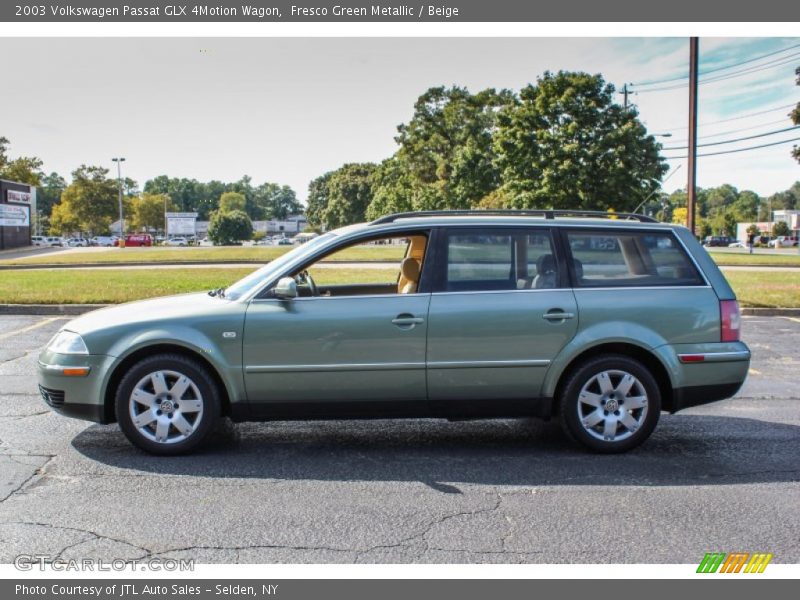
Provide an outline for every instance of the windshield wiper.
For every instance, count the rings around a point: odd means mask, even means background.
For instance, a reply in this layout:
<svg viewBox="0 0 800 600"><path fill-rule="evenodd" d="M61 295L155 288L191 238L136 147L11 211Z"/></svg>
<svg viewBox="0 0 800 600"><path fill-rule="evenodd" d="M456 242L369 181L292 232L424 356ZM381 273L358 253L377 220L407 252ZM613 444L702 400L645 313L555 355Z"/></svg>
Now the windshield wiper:
<svg viewBox="0 0 800 600"><path fill-rule="evenodd" d="M208 292L208 295L214 297L218 297L222 298L225 297L225 288L220 287L220 288L213 289Z"/></svg>

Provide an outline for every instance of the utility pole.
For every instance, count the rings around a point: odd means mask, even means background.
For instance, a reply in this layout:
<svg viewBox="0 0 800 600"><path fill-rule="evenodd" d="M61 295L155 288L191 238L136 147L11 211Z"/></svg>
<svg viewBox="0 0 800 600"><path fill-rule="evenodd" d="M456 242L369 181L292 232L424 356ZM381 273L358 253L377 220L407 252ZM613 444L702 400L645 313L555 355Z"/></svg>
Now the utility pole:
<svg viewBox="0 0 800 600"><path fill-rule="evenodd" d="M628 97L630 92L628 88L628 83L625 83L621 92L620 92L624 97L624 109L627 110L629 105Z"/></svg>
<svg viewBox="0 0 800 600"><path fill-rule="evenodd" d="M695 235L696 197L696 169L697 151L698 83L699 43L699 37L690 37L690 44L689 104L688 165L687 200L687 228Z"/></svg>
<svg viewBox="0 0 800 600"><path fill-rule="evenodd" d="M117 163L118 171L118 190L119 212L120 234L118 245L118 247L123 248L125 247L125 240L123 220L123 204L122 200L123 194L122 190L121 169L121 163L126 159L123 157L116 158L116 157L111 160Z"/></svg>

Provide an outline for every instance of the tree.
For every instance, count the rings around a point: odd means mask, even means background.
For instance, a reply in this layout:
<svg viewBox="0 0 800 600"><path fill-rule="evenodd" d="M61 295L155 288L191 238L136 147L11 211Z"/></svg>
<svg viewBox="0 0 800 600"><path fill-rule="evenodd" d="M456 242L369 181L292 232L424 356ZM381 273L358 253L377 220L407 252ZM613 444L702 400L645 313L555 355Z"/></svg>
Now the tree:
<svg viewBox="0 0 800 600"><path fill-rule="evenodd" d="M50 215L54 205L60 202L62 193L67 186L66 180L57 173L53 172L41 178L41 185L37 189L37 195L36 199L37 209L44 215Z"/></svg>
<svg viewBox="0 0 800 600"><path fill-rule="evenodd" d="M133 224L135 229L144 231L153 230L160 230L164 228L165 224L165 212L172 212L177 211L177 207L166 194L153 194L145 193L132 200Z"/></svg>
<svg viewBox="0 0 800 600"><path fill-rule="evenodd" d="M253 234L252 222L245 211L238 209L228 211L218 210L212 216L209 224L208 233L209 238L217 245L230 245L240 241L250 239Z"/></svg>
<svg viewBox="0 0 800 600"><path fill-rule="evenodd" d="M373 197L366 211L366 219L373 220L384 215L399 212L411 211L415 209L415 192L413 178L400 159L395 156L382 162L372 173L370 180Z"/></svg>
<svg viewBox="0 0 800 600"><path fill-rule="evenodd" d="M19 157L13 160L9 158L7 153L9 142L7 138L0 136L0 178L35 186L39 186L43 175L41 168L43 164L42 160L37 157Z"/></svg>
<svg viewBox="0 0 800 600"><path fill-rule="evenodd" d="M785 236L791 236L792 234L791 230L788 225L785 221L777 221L772 228L772 237Z"/></svg>
<svg viewBox="0 0 800 600"><path fill-rule="evenodd" d="M499 186L499 171L494 164L495 157L492 137L498 109L514 102L512 92L488 89L473 95L462 87L436 87L429 89L419 97L414 106L414 113L409 123L399 125L396 141L400 146L396 156L397 164L410 175L409 181L398 181L404 186L409 184L416 191L414 204L416 209L470 208ZM388 195L398 195L392 191L387 190Z"/></svg>
<svg viewBox="0 0 800 600"><path fill-rule="evenodd" d="M553 74L547 71L537 82L522 89L517 102L506 107L499 112L494 144L503 187L513 208L577 208L603 210L612 207L618 211L633 210L658 186L668 167L659 154L660 146L640 122L634 109L626 109L613 102L614 87L605 83L600 75L564 72Z"/></svg>
<svg viewBox="0 0 800 600"><path fill-rule="evenodd" d="M281 186L275 183L266 182L254 188L254 198L253 203L258 215L258 219L273 219L284 220L290 216L302 212L302 206L297 200L294 190L290 187L286 185Z"/></svg>
<svg viewBox="0 0 800 600"><path fill-rule="evenodd" d="M371 163L351 163L343 166L332 174L328 182L328 202L324 213L323 224L327 229L339 227L363 221L366 217L366 211L373 198L370 177L377 166Z"/></svg>
<svg viewBox="0 0 800 600"><path fill-rule="evenodd" d="M72 173L72 183L61 193L61 202L54 207L51 226L62 232L78 230L95 234L107 232L112 221L118 219L118 190L116 180L108 178L108 169L101 167L83 165Z"/></svg>
<svg viewBox="0 0 800 600"><path fill-rule="evenodd" d="M325 213L328 207L329 197L328 184L334 171L330 171L316 178L309 183L307 200L305 213L309 226L320 229L324 229Z"/></svg>
<svg viewBox="0 0 800 600"><path fill-rule="evenodd" d="M246 211L246 198L243 194L236 192L225 192L220 196L219 205L219 212Z"/></svg>
<svg viewBox="0 0 800 600"><path fill-rule="evenodd" d="M797 105L793 110L790 116L794 125L800 125L800 101ZM792 154L797 161L800 162L800 146L794 146ZM800 87L800 67L798 67L795 72L797 76L796 84Z"/></svg>

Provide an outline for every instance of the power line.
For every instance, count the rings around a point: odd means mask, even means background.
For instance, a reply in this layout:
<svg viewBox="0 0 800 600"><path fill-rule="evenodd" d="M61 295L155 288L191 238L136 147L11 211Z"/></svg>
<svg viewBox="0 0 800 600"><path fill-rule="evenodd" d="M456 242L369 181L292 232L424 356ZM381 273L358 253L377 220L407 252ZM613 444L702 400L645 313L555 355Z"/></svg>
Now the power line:
<svg viewBox="0 0 800 600"><path fill-rule="evenodd" d="M733 68L761 60L796 48L800 48L800 44L796 44L768 53L741 62L706 70L700 73L700 76ZM639 86L647 86L678 81L688 80L688 75L681 76L668 79L654 80L631 84Z"/></svg>
<svg viewBox="0 0 800 600"><path fill-rule="evenodd" d="M772 121L752 126L742 128L734 129L698 137L698 139L705 139L712 138L748 131L762 127L774 125L782 123L786 123L787 119L785 118L778 120ZM687 141L680 137L678 140L670 140L676 143L683 143Z"/></svg>
<svg viewBox="0 0 800 600"><path fill-rule="evenodd" d="M699 154L696 156L701 157L712 156L743 152L762 148L780 145L797 141L800 141L800 137L791 139L775 142L750 147L709 153ZM669 160L684 159L689 157L687 156L675 156L671 157L664 157Z"/></svg>
<svg viewBox="0 0 800 600"><path fill-rule="evenodd" d="M738 71L706 79L699 80L699 85L703 85L727 80L743 76L792 64L800 57L800 53L797 53L773 63L767 63ZM688 87L688 83L677 84L646 89L638 89L634 91L637 93L645 93L667 91L682 89Z"/></svg>
<svg viewBox="0 0 800 600"><path fill-rule="evenodd" d="M793 101L793 103L759 111L714 121L711 121L699 124L699 127L701 127L723 123L739 120L751 117L787 109L795 107L797 103ZM675 127L663 128L663 130L670 131L675 131L689 128L686 126L677 126Z"/></svg>
<svg viewBox="0 0 800 600"><path fill-rule="evenodd" d="M704 147L722 145L764 137L798 129L800 126L795 126L769 132L762 133L749 136L716 142L712 142L703 144L698 144L698 147ZM674 146L670 147L663 147L662 150L684 150L688 148L688 146Z"/></svg>

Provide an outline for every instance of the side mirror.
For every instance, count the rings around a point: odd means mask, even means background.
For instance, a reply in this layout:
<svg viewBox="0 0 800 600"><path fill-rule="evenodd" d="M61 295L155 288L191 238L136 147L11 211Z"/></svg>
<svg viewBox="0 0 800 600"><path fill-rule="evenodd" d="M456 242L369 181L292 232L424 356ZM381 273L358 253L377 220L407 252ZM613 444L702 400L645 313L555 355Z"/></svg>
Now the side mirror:
<svg viewBox="0 0 800 600"><path fill-rule="evenodd" d="M291 299L297 297L297 285L295 281L292 277L284 277L279 280L274 289L274 296L281 299Z"/></svg>

